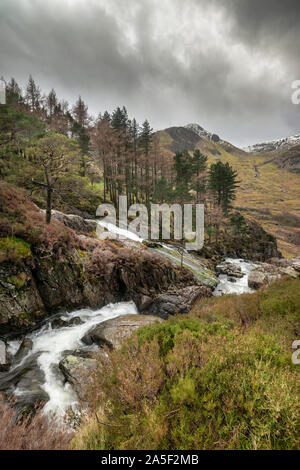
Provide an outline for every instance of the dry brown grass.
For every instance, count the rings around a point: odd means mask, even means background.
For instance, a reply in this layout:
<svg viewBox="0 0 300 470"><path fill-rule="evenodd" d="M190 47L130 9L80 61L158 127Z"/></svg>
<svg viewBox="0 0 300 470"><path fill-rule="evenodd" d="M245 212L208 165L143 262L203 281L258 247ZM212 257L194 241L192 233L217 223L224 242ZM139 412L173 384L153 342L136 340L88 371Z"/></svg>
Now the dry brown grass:
<svg viewBox="0 0 300 470"><path fill-rule="evenodd" d="M10 403L0 402L0 450L66 450L70 448L70 442L74 434L65 427L57 424L54 420L50 421L44 416L41 408L36 408L34 415L30 414L22 417L16 418L16 411Z"/></svg>

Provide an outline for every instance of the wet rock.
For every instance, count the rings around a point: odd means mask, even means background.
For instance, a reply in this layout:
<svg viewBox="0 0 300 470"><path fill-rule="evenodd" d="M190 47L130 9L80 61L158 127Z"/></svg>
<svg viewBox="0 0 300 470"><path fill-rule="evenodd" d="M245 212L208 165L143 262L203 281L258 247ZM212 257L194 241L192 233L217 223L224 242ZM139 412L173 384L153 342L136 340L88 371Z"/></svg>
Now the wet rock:
<svg viewBox="0 0 300 470"><path fill-rule="evenodd" d="M65 327L69 327L79 325L83 323L80 317L75 317L68 321L64 320L61 318L57 318L52 321L51 324L52 329L57 329Z"/></svg>
<svg viewBox="0 0 300 470"><path fill-rule="evenodd" d="M163 246L160 243L152 241L146 240L145 239L142 243L149 248L160 248Z"/></svg>
<svg viewBox="0 0 300 470"><path fill-rule="evenodd" d="M81 387L83 382L85 382L86 377L89 371L94 370L97 366L97 361L95 357L93 357L92 353L80 350L65 352L65 357L60 361L59 366L60 371L64 374L65 380L73 385L76 392L80 394Z"/></svg>
<svg viewBox="0 0 300 470"><path fill-rule="evenodd" d="M262 261L260 262L269 261L272 257L280 258L281 254L278 250L276 238L267 232L256 222L247 218L245 218L246 225L243 233L232 234L231 232L220 234L218 242L206 243L199 253L209 259L214 259L218 262L225 258L241 258L253 261Z"/></svg>
<svg viewBox="0 0 300 470"><path fill-rule="evenodd" d="M35 354L31 355L20 364L12 363L10 370L6 372L0 373L0 392L9 391L13 391L21 379L23 375L28 373L30 371L39 369L38 362L37 363L40 353Z"/></svg>
<svg viewBox="0 0 300 470"><path fill-rule="evenodd" d="M139 306L139 310L142 311L143 311L150 307L150 306L153 302L153 299L150 297L146 295L142 295L140 301Z"/></svg>
<svg viewBox="0 0 300 470"><path fill-rule="evenodd" d="M49 400L49 396L46 391L42 387L45 380L44 372L37 367L35 367L23 373L20 379L17 384L17 392L18 390L16 406L19 409L24 409L33 408L37 403L46 402Z"/></svg>
<svg viewBox="0 0 300 470"><path fill-rule="evenodd" d="M182 289L171 288L165 293L160 294L154 297L151 305L143 311L144 314L151 315L156 315L164 319L171 315L187 313L191 308L194 303L198 298L211 296L211 289L208 287L195 285L191 286L180 288Z"/></svg>
<svg viewBox="0 0 300 470"><path fill-rule="evenodd" d="M41 297L29 265L30 261L24 263L18 266L11 263L4 263L0 264L0 334L12 333L13 332L19 333L33 326L44 318L47 314Z"/></svg>
<svg viewBox="0 0 300 470"><path fill-rule="evenodd" d="M82 340L85 344L89 345L95 343L99 346L107 346L114 349L119 348L125 339L131 336L132 332L142 327L158 322L162 321L160 318L142 315L126 315L105 321L94 328L83 337Z"/></svg>
<svg viewBox="0 0 300 470"><path fill-rule="evenodd" d="M236 278L241 278L245 275L242 272L241 267L236 265L236 264L228 262L223 262L216 267L216 272L219 274L225 274L228 276Z"/></svg>
<svg viewBox="0 0 300 470"><path fill-rule="evenodd" d="M83 322L80 317L74 317L74 318L68 321L67 320L68 326L75 326L83 324Z"/></svg>
<svg viewBox="0 0 300 470"><path fill-rule="evenodd" d="M33 343L31 339L29 338L24 338L17 352L14 357L14 363L22 361L28 354L32 349L33 345Z"/></svg>
<svg viewBox="0 0 300 470"><path fill-rule="evenodd" d="M67 322L60 318L55 318L51 323L52 330L53 329L57 329L69 326Z"/></svg>

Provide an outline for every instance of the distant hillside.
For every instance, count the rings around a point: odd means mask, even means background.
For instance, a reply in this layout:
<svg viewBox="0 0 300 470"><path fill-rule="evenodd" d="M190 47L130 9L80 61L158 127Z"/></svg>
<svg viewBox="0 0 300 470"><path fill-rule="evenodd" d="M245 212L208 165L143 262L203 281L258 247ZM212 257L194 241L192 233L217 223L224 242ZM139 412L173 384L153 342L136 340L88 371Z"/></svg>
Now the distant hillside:
<svg viewBox="0 0 300 470"><path fill-rule="evenodd" d="M157 132L161 144L164 148L172 153L188 149L189 150L193 150L197 149L209 156L219 158L223 155L236 155L240 157L247 156L246 152L236 147L230 143L221 139L218 135L207 131L197 124L190 124L180 127L171 127Z"/></svg>
<svg viewBox="0 0 300 470"><path fill-rule="evenodd" d="M281 139L259 143L244 148L244 150L250 153L257 154L257 153L282 152L288 150L293 147L300 144L300 134Z"/></svg>
<svg viewBox="0 0 300 470"><path fill-rule="evenodd" d="M208 156L209 164L220 160L224 162L228 161L238 172L241 182L235 206L244 214L260 223L265 229L277 238L279 248L285 256L297 256L300 252L300 145L290 145L298 140L293 138L283 139L277 150L270 147L265 147L265 151L260 151L256 154L249 153L223 140L216 134L207 131L198 124L189 124L181 127L172 127L157 132L161 146L172 156L176 151L198 149Z"/></svg>

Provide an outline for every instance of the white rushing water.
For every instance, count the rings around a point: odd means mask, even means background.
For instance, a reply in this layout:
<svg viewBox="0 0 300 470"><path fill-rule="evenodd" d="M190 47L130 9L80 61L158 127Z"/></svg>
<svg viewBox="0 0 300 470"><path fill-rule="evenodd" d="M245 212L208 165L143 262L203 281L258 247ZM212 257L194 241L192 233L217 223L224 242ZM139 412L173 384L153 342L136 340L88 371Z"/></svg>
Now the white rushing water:
<svg viewBox="0 0 300 470"><path fill-rule="evenodd" d="M241 268L241 272L244 274L242 278L235 278L232 282L227 274L219 274L219 283L214 291L213 295L219 296L229 294L235 294L239 295L245 293L251 293L256 292L252 289L248 287L248 278L251 271L258 267L257 265L251 262L244 261L243 259L238 259L228 258L224 261L234 265Z"/></svg>
<svg viewBox="0 0 300 470"><path fill-rule="evenodd" d="M122 237L125 238L138 242L142 243L143 241L144 240L134 233L125 229L120 228L113 224L106 222L103 220L95 220L99 226L100 226L106 229L107 231L119 236L122 240Z"/></svg>
<svg viewBox="0 0 300 470"><path fill-rule="evenodd" d="M38 379L38 386L48 394L49 400L46 404L44 409L46 413L53 413L57 416L63 416L68 408L76 409L78 402L77 396L71 385L65 379L58 366L66 351L73 351L77 349L84 349L88 347L82 343L81 339L92 327L109 319L128 314L138 314L137 308L133 302L123 302L115 304L111 304L97 310L93 310L89 308L82 309L69 313L65 313L60 316L61 320L69 321L76 317L80 318L82 323L78 325L68 326L52 329L50 321L39 329L26 336L33 342L33 347L21 361L14 364L10 371L12 372L23 364L26 369L29 360L37 358L37 367L44 373L44 380ZM219 283L215 289L214 295L237 294L254 292L248 286L248 277L250 272L258 266L240 259L227 258L225 261L241 268L244 277L232 279L225 275L219 275ZM111 232L137 242L144 241L133 233L127 230L121 229L112 224L101 221L96 221L99 225ZM198 258L192 254L185 251L184 258L184 265L192 270L195 275L201 275L206 268L202 266ZM178 264L180 257L173 245L161 244L161 248L153 249L157 252ZM8 342L8 351L13 357L20 346L21 341L16 340ZM31 391L17 386L14 392L16 396L30 395ZM209 279L209 271L204 272Z"/></svg>
<svg viewBox="0 0 300 470"><path fill-rule="evenodd" d="M97 310L86 309L82 309L69 313L63 314L60 318L68 321L75 317L79 317L84 322L80 325L64 327L57 329L52 329L50 324L44 325L41 329L27 335L33 342L33 348L21 362L26 361L29 357L39 353L38 360L38 365L45 375L45 382L41 386L49 396L49 400L46 404L44 409L47 413L52 412L59 416L63 416L66 410L70 407L76 408L78 401L77 397L70 384L66 383L62 374L57 367L65 351L69 350L82 349L86 347L81 341L81 338L94 326L106 320L120 316L130 314L137 314L138 312L133 302L122 302L115 304L111 304ZM16 388L15 393L16 396L21 396L24 391ZM16 344L10 343L10 349L15 350Z"/></svg>

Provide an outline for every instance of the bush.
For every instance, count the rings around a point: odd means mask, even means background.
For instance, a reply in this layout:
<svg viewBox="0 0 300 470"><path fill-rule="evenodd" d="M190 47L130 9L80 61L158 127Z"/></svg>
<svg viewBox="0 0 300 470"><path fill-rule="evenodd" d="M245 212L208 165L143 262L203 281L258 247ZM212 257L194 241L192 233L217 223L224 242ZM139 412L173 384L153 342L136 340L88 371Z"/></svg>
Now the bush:
<svg viewBox="0 0 300 470"><path fill-rule="evenodd" d="M77 247L81 247L83 243L72 230L56 220L51 220L50 224L45 224L45 216L34 203L31 202L24 192L2 181L0 185L0 236L2 239L1 261L14 261L24 257L20 250L21 246L26 247L30 246L34 249L49 252L60 255L64 250L68 250ZM15 256L9 256L13 250Z"/></svg>

